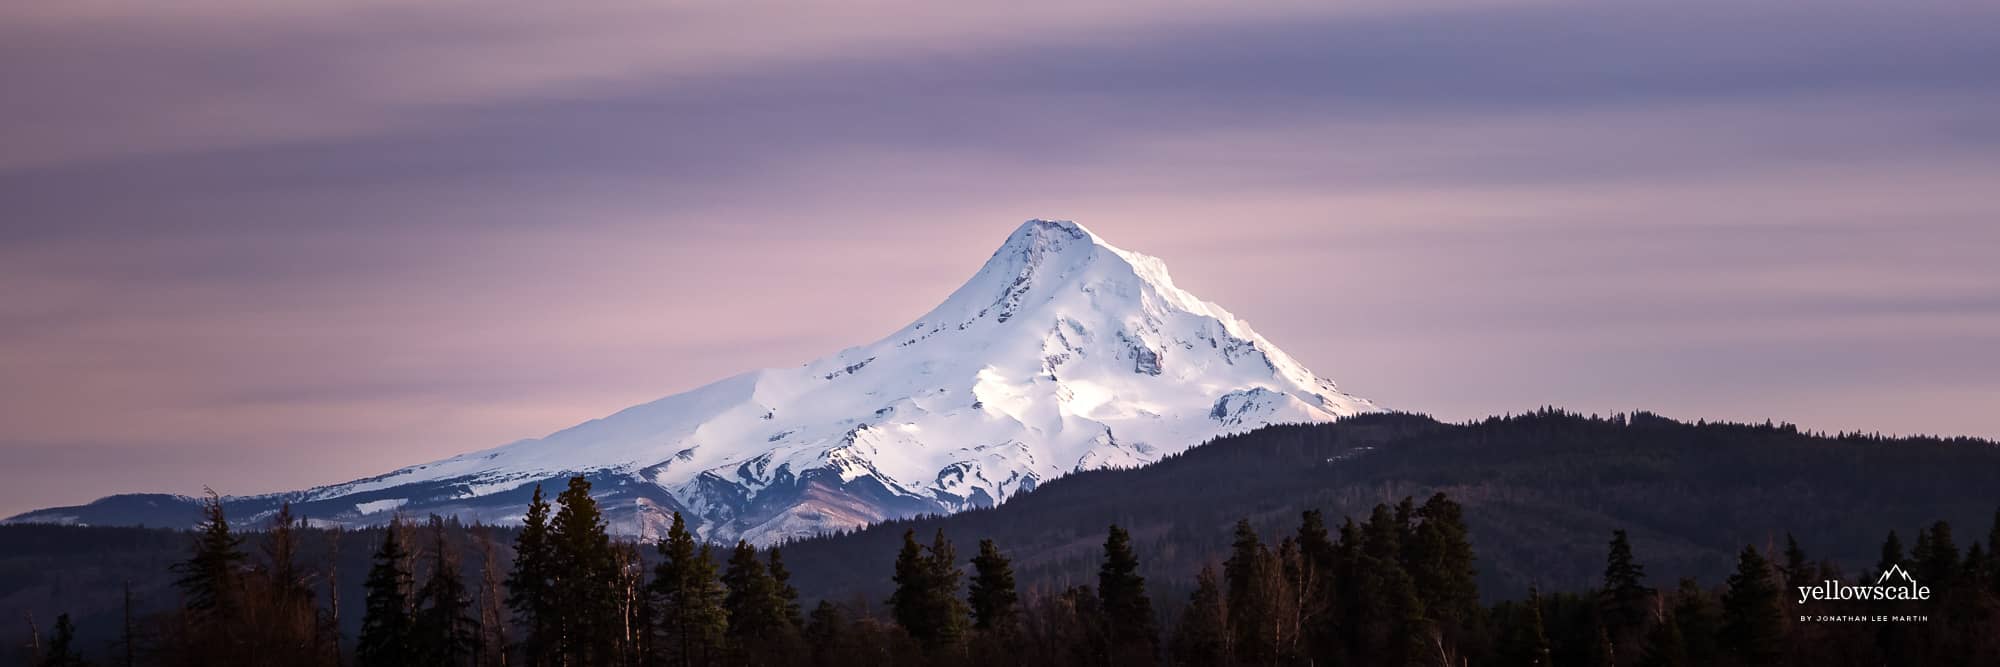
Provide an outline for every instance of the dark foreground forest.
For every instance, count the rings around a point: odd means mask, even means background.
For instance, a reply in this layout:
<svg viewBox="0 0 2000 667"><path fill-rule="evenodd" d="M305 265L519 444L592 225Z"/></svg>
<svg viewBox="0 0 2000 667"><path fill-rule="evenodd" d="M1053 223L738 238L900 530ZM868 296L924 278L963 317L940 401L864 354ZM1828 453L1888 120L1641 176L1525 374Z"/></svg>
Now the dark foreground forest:
<svg viewBox="0 0 2000 667"><path fill-rule="evenodd" d="M643 546L608 536L584 480L571 480L556 498L524 508L528 525L507 530L412 518L390 528L347 532L306 528L282 516L246 535L213 503L201 532L44 526L0 526L0 603L22 612L13 657L26 664L888 664L1349 664L1353 665L2000 664L2000 515L1995 512L2000 453L1990 441L1807 434L1783 425L1684 424L1648 415L1600 419L1545 412L1460 426L1393 414L1228 437L1145 469L1074 474L988 511L891 523L769 550L699 543L683 528ZM1871 585L1893 564L1927 590L1928 600L1799 600L1799 586Z"/></svg>

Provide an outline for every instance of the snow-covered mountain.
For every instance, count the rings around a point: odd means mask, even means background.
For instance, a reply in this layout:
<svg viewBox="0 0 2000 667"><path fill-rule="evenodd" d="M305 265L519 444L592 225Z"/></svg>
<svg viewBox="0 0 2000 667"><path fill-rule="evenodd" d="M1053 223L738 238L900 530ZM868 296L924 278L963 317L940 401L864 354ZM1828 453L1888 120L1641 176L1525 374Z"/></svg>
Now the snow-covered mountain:
<svg viewBox="0 0 2000 667"><path fill-rule="evenodd" d="M550 434L365 479L292 493L228 499L232 514L250 522L285 499L315 521L346 524L382 523L395 513L436 513L492 523L518 521L531 488L580 473L592 479L615 532L652 536L662 532L672 511L682 511L709 540L747 539L760 544L893 518L991 505L1075 470L1144 465L1209 439L1274 423L1322 421L1379 409L1371 402L1342 393L1226 311L1175 286L1160 260L1118 248L1073 222L1033 220L1021 225L977 273L935 309L881 340L795 367L748 372ZM110 497L88 505L31 512L9 520L155 524L188 500L173 495Z"/></svg>

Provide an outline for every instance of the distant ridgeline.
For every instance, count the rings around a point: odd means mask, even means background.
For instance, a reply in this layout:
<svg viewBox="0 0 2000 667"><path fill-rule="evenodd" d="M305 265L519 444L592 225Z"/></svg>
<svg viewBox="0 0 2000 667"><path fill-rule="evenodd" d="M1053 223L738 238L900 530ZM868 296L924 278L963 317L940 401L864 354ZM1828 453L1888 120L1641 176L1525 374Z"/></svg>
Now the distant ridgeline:
<svg viewBox="0 0 2000 667"><path fill-rule="evenodd" d="M572 664L612 664L649 655L670 664L1019 664L1273 664L1309 660L1347 664L1585 664L1616 654L1618 664L1827 663L2000 664L2000 484L2000 445L1981 439L1810 434L1787 425L1687 424L1644 413L1600 419L1548 410L1454 426L1409 414L1366 414L1320 425L1278 426L1217 440L1143 468L1072 473L992 509L893 522L783 545L779 554L747 547L623 544L603 535L586 482L561 496L540 528L402 527L393 547L382 529L219 535L136 528L0 525L0 611L33 624L38 640L3 658L80 653L100 664L122 664L129 584L135 656L141 664L229 664L247 654L308 665L357 656L432 664L483 664L567 655ZM1924 591L1924 598L1851 594L1856 591ZM544 557L517 560L517 547Z"/></svg>

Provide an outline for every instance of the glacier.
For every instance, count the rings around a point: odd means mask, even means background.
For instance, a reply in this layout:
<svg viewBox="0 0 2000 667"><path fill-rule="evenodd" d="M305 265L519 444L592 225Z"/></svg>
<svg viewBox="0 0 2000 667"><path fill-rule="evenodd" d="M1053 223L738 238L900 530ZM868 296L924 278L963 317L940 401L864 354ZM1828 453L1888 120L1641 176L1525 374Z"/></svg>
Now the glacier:
<svg viewBox="0 0 2000 667"><path fill-rule="evenodd" d="M1278 423L1319 422L1382 408L1344 392L1273 345L1232 314L1175 286L1161 260L1114 246L1085 227L1070 221L1032 220L1020 225L976 273L937 307L882 339L794 367L747 372L549 434L359 480L288 493L226 498L233 517L250 525L284 502L318 525L377 525L393 516L435 513L488 523L518 522L534 484L557 487L572 474L591 478L612 532L646 538L658 536L678 510L704 539L765 545L895 518L989 506L1076 470L1142 466L1222 435ZM170 508L193 499L153 494L114 496L83 506L37 510L7 520L98 524L173 523Z"/></svg>

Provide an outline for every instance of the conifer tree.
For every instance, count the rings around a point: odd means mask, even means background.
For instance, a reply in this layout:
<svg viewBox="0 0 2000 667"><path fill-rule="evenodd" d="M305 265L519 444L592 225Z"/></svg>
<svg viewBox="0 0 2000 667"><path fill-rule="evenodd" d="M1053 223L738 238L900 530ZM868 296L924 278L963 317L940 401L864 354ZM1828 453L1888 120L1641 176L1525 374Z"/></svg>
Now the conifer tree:
<svg viewBox="0 0 2000 667"><path fill-rule="evenodd" d="M1786 548L1784 553L1786 561L1782 571L1787 589L1810 584L1817 573L1818 568L1809 559L1792 534L1788 532L1786 536Z"/></svg>
<svg viewBox="0 0 2000 667"><path fill-rule="evenodd" d="M573 476L557 499L559 507L550 523L549 538L555 567L549 592L555 603L560 652L569 664L601 664L611 662L616 652L618 620L617 601L613 595L617 573L615 558L601 513L595 500L590 496L591 484L582 476Z"/></svg>
<svg viewBox="0 0 2000 667"><path fill-rule="evenodd" d="M963 572L958 564L955 549L941 528L935 533L933 542L927 549L927 559L930 572L928 580L932 588L929 598L931 607L937 619L932 645L944 649L949 653L962 645L969 624L967 604L958 596Z"/></svg>
<svg viewBox="0 0 2000 667"><path fill-rule="evenodd" d="M711 664L718 659L727 625L727 616L722 606L723 592L706 544L698 547L680 512L675 512L668 535L657 544L662 560L656 567L650 589L658 619L653 649L661 664L682 667Z"/></svg>
<svg viewBox="0 0 2000 667"><path fill-rule="evenodd" d="M968 594L974 629L1004 633L1012 629L1017 619L1018 595L1010 560L1000 552L993 540L985 539L980 541L978 553L972 560L974 575L969 585Z"/></svg>
<svg viewBox="0 0 2000 667"><path fill-rule="evenodd" d="M1224 563L1223 574L1226 585L1226 607L1236 659L1247 664L1263 664L1274 660L1268 639L1275 621L1269 609L1274 592L1269 590L1267 572L1275 560L1247 519L1240 519L1235 527L1230 556Z"/></svg>
<svg viewBox="0 0 2000 667"><path fill-rule="evenodd" d="M290 501L284 501L273 518L263 548L267 563L267 571L275 598L282 604L304 601L309 603L311 594L306 582L306 577L297 563L299 546L295 529L300 525L291 510Z"/></svg>
<svg viewBox="0 0 2000 667"><path fill-rule="evenodd" d="M1913 568L1912 575L1938 590L1947 590L1960 569L1960 556L1949 524L1944 521L1937 521L1926 530L1920 530L1916 546L1911 555Z"/></svg>
<svg viewBox="0 0 2000 667"><path fill-rule="evenodd" d="M836 664L840 644L848 637L851 631L849 622L840 609L830 602L822 599L812 612L804 628L803 632L813 664L817 666L828 666Z"/></svg>
<svg viewBox="0 0 2000 667"><path fill-rule="evenodd" d="M471 599L456 557L448 541L444 520L436 515L431 515L429 528L432 535L431 559L429 577L416 594L416 611L412 620L413 647L424 664L445 666L470 664L479 638L478 620L474 618Z"/></svg>
<svg viewBox="0 0 2000 667"><path fill-rule="evenodd" d="M75 642L75 629L67 612L58 615L42 655L38 663L39 667L80 667L86 664L80 655L73 646Z"/></svg>
<svg viewBox="0 0 2000 667"><path fill-rule="evenodd" d="M1653 595L1653 590L1643 585L1644 569L1634 558L1626 531L1614 529L1607 556L1603 587L1600 592L1599 608L1605 632L1611 639L1614 647L1622 649L1633 646L1639 631L1645 620L1647 606Z"/></svg>
<svg viewBox="0 0 2000 667"><path fill-rule="evenodd" d="M1412 534L1413 546L1403 550L1412 557L1404 564L1413 580L1427 617L1437 624L1452 646L1470 639L1471 628L1483 615L1477 593L1475 557L1460 506L1441 493L1432 495L1416 512L1421 521Z"/></svg>
<svg viewBox="0 0 2000 667"><path fill-rule="evenodd" d="M1496 650L1497 656L1501 664L1541 667L1547 667L1550 663L1551 650L1542 610L1543 602L1537 589L1530 587L1528 599L1522 602L1504 602L1496 608L1496 613L1503 610L1508 613L1495 620L1504 623Z"/></svg>
<svg viewBox="0 0 2000 667"><path fill-rule="evenodd" d="M1139 561L1131 546L1129 532L1115 525L1110 526L1099 576L1098 594L1106 617L1112 660L1123 665L1154 661L1157 654L1158 634L1151 601L1145 590L1145 579L1138 574Z"/></svg>
<svg viewBox="0 0 2000 667"><path fill-rule="evenodd" d="M516 621L524 630L521 645L529 667L539 667L553 662L556 617L555 602L551 589L551 583L556 566L548 525L551 510L538 483L535 489L515 544L515 558L505 583L508 590L507 603Z"/></svg>
<svg viewBox="0 0 2000 667"><path fill-rule="evenodd" d="M402 546L399 535L400 520L394 519L385 530L383 541L373 558L373 564L364 583L366 593L363 623L356 645L356 662L363 667L390 667L413 664L419 659L413 643L411 600L412 575L406 568L408 554Z"/></svg>
<svg viewBox="0 0 2000 667"><path fill-rule="evenodd" d="M1740 555L1737 571L1728 580L1729 588L1723 598L1723 620L1718 639L1723 650L1744 664L1773 664L1781 654L1782 611L1780 605L1780 592L1773 580L1770 563L1752 546L1746 546Z"/></svg>
<svg viewBox="0 0 2000 667"><path fill-rule="evenodd" d="M1306 655L1312 662L1329 664L1338 660L1339 640L1336 630L1339 625L1334 606L1337 595L1337 576L1341 555L1339 549L1331 540L1320 510L1312 509L1303 512L1296 542L1300 554L1302 571L1293 577L1300 589L1295 591L1298 614L1305 625L1301 639L1306 645Z"/></svg>
<svg viewBox="0 0 2000 667"><path fill-rule="evenodd" d="M1691 578L1684 578L1679 582L1672 618L1682 636L1689 662L1697 665L1714 664L1718 653L1717 639L1721 625L1720 615L1709 595Z"/></svg>
<svg viewBox="0 0 2000 667"><path fill-rule="evenodd" d="M929 599L935 586L930 580L931 570L925 558L922 545L916 540L914 529L906 529L895 563L892 579L896 587L889 599L892 615L895 621L920 642L926 641L935 633L931 630L934 621Z"/></svg>
<svg viewBox="0 0 2000 667"><path fill-rule="evenodd" d="M780 652L791 648L788 636L793 630L785 615L783 597L764 565L757 557L756 549L740 539L722 576L725 591L724 606L729 620L726 632L733 664L760 664L774 662L784 657Z"/></svg>
<svg viewBox="0 0 2000 667"><path fill-rule="evenodd" d="M193 551L189 559L174 565L174 571L180 575L176 582L197 622L233 618L236 606L236 583L246 556L241 549L242 538L231 533L219 495L208 489L201 507L205 519L196 532Z"/></svg>
<svg viewBox="0 0 2000 667"><path fill-rule="evenodd" d="M1659 620L1648 633L1647 641L1638 666L1643 667L1684 667L1690 664L1684 639L1678 623L1672 617Z"/></svg>
<svg viewBox="0 0 2000 667"><path fill-rule="evenodd" d="M966 626L967 605L957 597L962 571L957 568L955 550L940 528L930 547L922 547L916 542L913 529L905 532L903 548L898 553L893 579L897 587L890 600L894 619L935 658L954 653L963 640Z"/></svg>
<svg viewBox="0 0 2000 667"><path fill-rule="evenodd" d="M1230 634L1227 621L1227 613L1216 569L1211 565L1204 565L1196 579L1196 588L1190 596L1188 606L1182 615L1171 642L1170 651L1176 664L1195 666L1218 666L1227 664L1230 657Z"/></svg>
<svg viewBox="0 0 2000 667"><path fill-rule="evenodd" d="M1905 556L1901 542L1896 532L1892 529L1888 534L1881 548L1880 555L1876 568L1877 573L1888 571L1893 566L1898 566L1905 562ZM1875 575L1862 574L1864 580Z"/></svg>
<svg viewBox="0 0 2000 667"><path fill-rule="evenodd" d="M791 582L791 573L784 563L779 547L773 546L768 553L768 570L782 603L783 615L789 627L795 632L802 630L804 621L799 600L799 591Z"/></svg>

